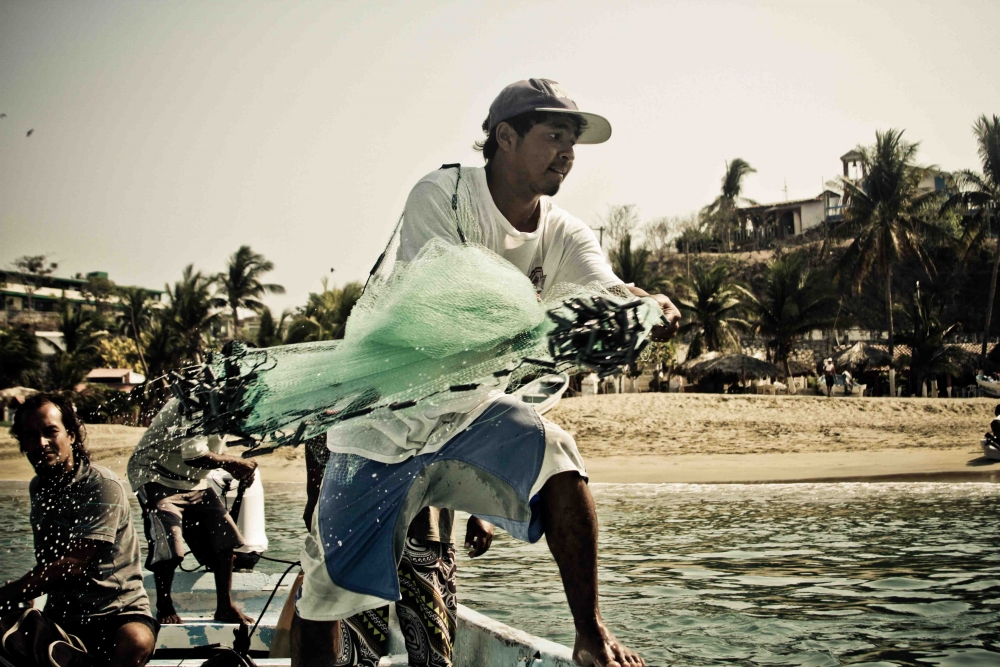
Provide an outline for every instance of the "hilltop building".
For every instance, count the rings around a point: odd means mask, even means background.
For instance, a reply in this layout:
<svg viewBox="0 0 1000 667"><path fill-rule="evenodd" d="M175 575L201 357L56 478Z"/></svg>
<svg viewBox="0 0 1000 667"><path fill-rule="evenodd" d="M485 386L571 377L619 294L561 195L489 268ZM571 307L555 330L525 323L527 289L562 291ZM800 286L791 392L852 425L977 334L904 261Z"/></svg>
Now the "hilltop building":
<svg viewBox="0 0 1000 667"><path fill-rule="evenodd" d="M65 305L72 309L94 310L99 302L113 310L120 310L120 299L114 294L97 295L91 291L97 284L111 285L106 272L91 272L85 275L71 278L31 275L13 271L0 271L0 301L4 305L0 315L0 326L22 325L31 327L37 332L57 331L59 322L59 315ZM162 301L163 291L143 288L156 305Z"/></svg>
<svg viewBox="0 0 1000 667"><path fill-rule="evenodd" d="M834 189L827 189L814 197L795 200L739 207L740 229L733 233L733 244L736 249L754 249L767 246L770 241L777 239L785 239L804 234L812 229L843 220L842 193ZM843 179L857 182L866 176L860 153L854 149L840 157ZM950 174L939 170L926 170L918 187L924 191L938 191L947 189Z"/></svg>

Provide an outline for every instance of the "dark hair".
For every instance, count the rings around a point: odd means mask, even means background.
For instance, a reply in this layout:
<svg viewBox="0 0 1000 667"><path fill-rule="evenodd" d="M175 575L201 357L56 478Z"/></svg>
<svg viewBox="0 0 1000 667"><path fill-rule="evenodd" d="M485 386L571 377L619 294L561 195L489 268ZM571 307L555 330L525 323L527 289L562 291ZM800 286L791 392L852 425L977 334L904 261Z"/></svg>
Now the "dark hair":
<svg viewBox="0 0 1000 667"><path fill-rule="evenodd" d="M1000 404L998 404L995 408L995 416L1000 416Z"/></svg>
<svg viewBox="0 0 1000 667"><path fill-rule="evenodd" d="M23 439L24 435L25 423L30 415L46 404L51 404L57 407L60 411L63 424L69 434L75 437L72 446L75 457L90 464L90 454L85 445L86 431L69 399L62 395L51 393L38 393L29 397L16 410L10 432L19 442L21 451L24 451Z"/></svg>
<svg viewBox="0 0 1000 667"><path fill-rule="evenodd" d="M521 138L535 125L545 123L558 118L562 119L568 117L576 123L576 134L578 138L586 128L586 119L581 116L539 111L529 111L501 121L509 124ZM498 142L496 136L496 127L490 132L489 125L489 117L482 124L483 133L487 135L484 140L476 141L473 146L474 150L481 151L486 162L492 160L498 148Z"/></svg>

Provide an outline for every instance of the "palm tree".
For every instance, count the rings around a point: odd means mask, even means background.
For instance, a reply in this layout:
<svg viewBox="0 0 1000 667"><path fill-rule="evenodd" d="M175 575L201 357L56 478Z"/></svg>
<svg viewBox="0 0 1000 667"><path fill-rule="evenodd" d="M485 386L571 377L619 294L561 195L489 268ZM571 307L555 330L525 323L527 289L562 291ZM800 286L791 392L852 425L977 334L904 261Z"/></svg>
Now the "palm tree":
<svg viewBox="0 0 1000 667"><path fill-rule="evenodd" d="M740 287L756 320L755 325L764 336L770 339L768 346L773 350L772 362L782 365L787 377L791 376L789 361L797 340L815 329L829 326L834 320L837 300L831 292L828 282L818 272L808 270L801 254L777 259L768 264L765 284L759 295Z"/></svg>
<svg viewBox="0 0 1000 667"><path fill-rule="evenodd" d="M738 224L738 207L741 202L756 204L753 200L742 197L744 177L757 171L741 158L735 158L730 162L726 162L726 170L722 180L720 195L710 204L701 210L701 217L707 219L715 229L717 234L721 233L726 245L726 252L731 251L731 232L733 227Z"/></svg>
<svg viewBox="0 0 1000 667"><path fill-rule="evenodd" d="M143 332L149 327L152 314L149 305L150 296L148 292L139 287L119 287L118 291L120 302L122 307L121 332L132 339L136 346L144 374L149 378L149 368L146 362L143 350L142 337Z"/></svg>
<svg viewBox="0 0 1000 667"><path fill-rule="evenodd" d="M639 285L646 285L649 272L649 261L651 252L644 244L634 249L631 232L625 232L611 249L609 255L612 267L616 275L624 282Z"/></svg>
<svg viewBox="0 0 1000 667"><path fill-rule="evenodd" d="M42 358L36 337L32 331L26 328L18 327L14 328L0 328L0 389L21 385L29 385L38 383L38 374L42 366Z"/></svg>
<svg viewBox="0 0 1000 667"><path fill-rule="evenodd" d="M323 291L319 293L309 293L307 304L293 320L286 336L286 343L295 343L307 341L333 340L343 337L344 327L353 308L363 292L363 285L358 282L347 283L342 288L330 287L325 277L322 282Z"/></svg>
<svg viewBox="0 0 1000 667"><path fill-rule="evenodd" d="M925 381L930 376L959 373L963 354L960 348L945 344L945 339L960 325L956 324L944 325L942 316L943 310L930 293L920 294L919 285L911 300L905 303L902 310L906 326L900 337L901 343L911 346L910 365L910 388L914 396L921 395Z"/></svg>
<svg viewBox="0 0 1000 667"><path fill-rule="evenodd" d="M261 348L274 346L282 344L287 328L287 321L290 316L289 310L283 311L279 319L276 323L270 308L265 307L261 315L259 328L257 334L256 345Z"/></svg>
<svg viewBox="0 0 1000 667"><path fill-rule="evenodd" d="M48 382L54 389L71 390L83 381L100 356L99 342L109 334L103 327L103 321L98 313L77 308L71 308L67 305L63 308L59 328L63 338L64 349L58 349L48 360Z"/></svg>
<svg viewBox="0 0 1000 667"><path fill-rule="evenodd" d="M170 304L165 313L169 326L173 327L179 339L181 357L201 364L204 345L203 335L218 321L220 316L216 309L226 307L227 301L217 297L210 291L216 278L203 275L200 271L195 272L192 265L188 265L183 272L181 280L177 281L173 287L167 285L166 290L170 298Z"/></svg>
<svg viewBox="0 0 1000 667"><path fill-rule="evenodd" d="M249 309L259 313L265 306L260 300L265 294L285 294L285 287L275 284L263 284L260 279L274 268L273 262L266 260L263 255L253 252L249 246L243 245L228 259L226 271L219 274L216 279L219 294L224 297L232 313L233 331L233 339L239 339L241 325L238 313L239 308Z"/></svg>
<svg viewBox="0 0 1000 667"><path fill-rule="evenodd" d="M743 317L742 291L729 281L728 269L720 264L707 271L703 265L695 265L692 277L681 281L683 295L677 299L677 304L684 313L684 323L678 332L692 337L687 357L692 359L706 352L740 348L739 333L749 331L750 325Z"/></svg>
<svg viewBox="0 0 1000 667"><path fill-rule="evenodd" d="M982 163L982 174L968 169L955 173L955 179L960 191L948 199L943 208L950 208L961 205L973 212L962 238L967 254L984 245L987 238L997 234L996 224L1000 218L1000 117L993 115L991 120L983 114L974 124L973 129L977 139L979 156ZM981 364L985 364L986 354L1000 262L1000 243L997 243L994 256L981 351Z"/></svg>
<svg viewBox="0 0 1000 667"><path fill-rule="evenodd" d="M939 236L941 231L927 219L928 205L938 196L936 192L920 192L919 181L928 168L918 168L914 162L918 146L902 140L903 131L892 129L877 133L875 146L856 148L860 154L864 175L859 183L843 177L840 181L844 191L845 220L830 232L834 236L854 238L841 260L840 271L851 275L852 287L859 292L865 279L873 273L881 277L884 282L885 305L888 322L888 343L890 359L894 352L894 334L892 289L893 267L905 255L917 256L929 274L933 264L922 246L923 239ZM891 374L890 391L894 392L894 380Z"/></svg>
<svg viewBox="0 0 1000 667"><path fill-rule="evenodd" d="M148 327L142 333L142 340L149 371L146 381L151 381L164 375L169 371L181 365L183 356L184 342L172 320L171 314L166 310L159 313L151 319Z"/></svg>

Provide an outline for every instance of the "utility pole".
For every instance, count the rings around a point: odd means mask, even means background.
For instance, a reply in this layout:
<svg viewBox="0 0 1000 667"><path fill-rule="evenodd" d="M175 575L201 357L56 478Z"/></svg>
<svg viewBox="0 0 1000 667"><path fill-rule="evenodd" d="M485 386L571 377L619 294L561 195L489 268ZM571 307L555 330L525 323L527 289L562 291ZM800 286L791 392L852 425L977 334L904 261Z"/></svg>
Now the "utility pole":
<svg viewBox="0 0 1000 667"><path fill-rule="evenodd" d="M599 243L603 250L603 232L605 228L606 227L602 225L602 226L595 228L591 228L599 232Z"/></svg>

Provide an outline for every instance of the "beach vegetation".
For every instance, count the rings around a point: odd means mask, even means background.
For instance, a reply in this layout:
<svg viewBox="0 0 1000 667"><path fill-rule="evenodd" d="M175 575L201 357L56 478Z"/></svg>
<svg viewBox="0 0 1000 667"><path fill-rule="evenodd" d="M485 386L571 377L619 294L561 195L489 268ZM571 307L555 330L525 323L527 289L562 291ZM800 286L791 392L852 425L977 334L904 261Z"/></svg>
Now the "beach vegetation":
<svg viewBox="0 0 1000 667"><path fill-rule="evenodd" d="M922 177L930 168L917 166L916 159L919 144L904 141L903 131L892 129L877 132L875 145L856 147L861 159L863 177L856 181L845 177L839 180L844 192L845 210L843 222L833 225L830 231L832 238L851 239L837 266L838 272L844 284L856 294L860 292L864 281L871 275L882 280L889 355L893 355L895 342L893 312L893 282L894 268L905 256L915 257L928 275L932 274L934 265L924 243L944 240L942 228L935 223L935 204L941 196L937 191L924 191L919 186Z"/></svg>
<svg viewBox="0 0 1000 667"><path fill-rule="evenodd" d="M695 264L690 278L682 278L679 282L679 295L676 302L684 317L679 333L689 340L688 358L692 359L708 352L740 350L740 336L750 331L751 326L745 317L746 310L742 290L730 280L728 268L722 263L708 269L702 264Z"/></svg>
<svg viewBox="0 0 1000 667"><path fill-rule="evenodd" d="M259 326L256 339L256 345L259 347L270 347L283 344L286 335L291 314L288 310L283 311L278 321L275 321L272 311L266 307L261 311Z"/></svg>
<svg viewBox="0 0 1000 667"><path fill-rule="evenodd" d="M196 363L201 363L207 346L211 328L222 316L219 310L229 304L226 300L217 296L214 290L216 280L215 276L204 275L201 271L195 271L193 265L188 264L183 271L181 279L172 286L168 284L165 288L169 298L169 306L160 314L167 326L173 329L180 347L177 351L183 359Z"/></svg>
<svg viewBox="0 0 1000 667"><path fill-rule="evenodd" d="M343 337L347 320L363 291L363 285L359 282L350 282L341 287L331 286L324 276L321 292L309 294L306 305L295 314L288 328L285 340L288 344L310 341L335 340Z"/></svg>
<svg viewBox="0 0 1000 667"><path fill-rule="evenodd" d="M911 348L911 354L902 357L901 362L909 366L909 392L915 396L925 395L926 382L939 376L961 374L966 355L959 347L947 344L948 337L960 326L956 323L946 324L944 309L934 294L926 290L920 292L919 283L913 294L899 309L903 325L899 341Z"/></svg>
<svg viewBox="0 0 1000 667"><path fill-rule="evenodd" d="M285 294L285 289L282 285L262 282L264 275L274 270L274 264L259 253L254 252L248 245L242 245L228 259L226 269L216 277L217 295L224 299L231 312L234 339L240 339L241 327L239 308L251 310L260 314L265 307L261 299L267 294Z"/></svg>
<svg viewBox="0 0 1000 667"><path fill-rule="evenodd" d="M981 350L981 364L985 365L1000 262L1000 243L996 242L1000 220L1000 117L994 114L991 119L984 114L975 121L973 128L977 143L977 149L982 168L980 172L968 169L957 171L954 177L957 191L948 198L942 207L944 213L961 210L967 214L962 232L962 241L967 259L975 252L989 245L993 246L992 270L990 276L989 295L987 299Z"/></svg>
<svg viewBox="0 0 1000 667"><path fill-rule="evenodd" d="M30 329L23 327L14 327L10 328L0 328L0 389L18 386L38 386L40 382L40 373L42 369L42 356L35 335Z"/></svg>
<svg viewBox="0 0 1000 667"><path fill-rule="evenodd" d="M768 264L765 282L756 293L742 286L735 286L744 296L755 331L766 339L768 359L783 369L787 378L792 375L789 365L789 360L799 340L814 330L829 327L835 320L837 308L837 299L833 292L829 277L820 270L812 269L807 265L804 254L797 253L777 258Z"/></svg>
<svg viewBox="0 0 1000 667"><path fill-rule="evenodd" d="M729 253L732 249L731 235L733 230L739 226L739 219L738 208L740 204L757 205L754 201L743 197L745 177L757 171L746 161L739 157L727 162L721 185L720 195L701 211L700 216L714 232L716 236L722 239L725 251Z"/></svg>

